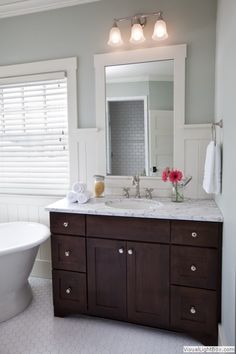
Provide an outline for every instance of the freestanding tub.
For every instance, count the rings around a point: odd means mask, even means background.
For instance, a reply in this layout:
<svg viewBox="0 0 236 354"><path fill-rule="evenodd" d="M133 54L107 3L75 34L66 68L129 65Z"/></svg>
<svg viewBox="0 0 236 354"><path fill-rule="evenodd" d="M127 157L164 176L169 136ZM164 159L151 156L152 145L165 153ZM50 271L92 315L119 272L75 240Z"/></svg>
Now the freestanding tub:
<svg viewBox="0 0 236 354"><path fill-rule="evenodd" d="M13 222L9 223L4 223L0 224L0 323L7 320L23 311L30 303L32 299L32 293L31 288L28 282L28 278L31 272L40 244L46 240L50 236L50 232L47 226L38 223L26 222Z"/></svg>

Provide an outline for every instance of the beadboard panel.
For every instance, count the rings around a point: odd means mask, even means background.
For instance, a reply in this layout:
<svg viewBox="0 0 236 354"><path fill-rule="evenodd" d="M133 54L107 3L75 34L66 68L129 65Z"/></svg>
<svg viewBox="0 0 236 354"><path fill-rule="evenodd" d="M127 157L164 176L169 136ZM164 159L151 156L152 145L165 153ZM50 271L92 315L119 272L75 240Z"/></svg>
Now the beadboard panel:
<svg viewBox="0 0 236 354"><path fill-rule="evenodd" d="M88 189L92 190L93 184L93 175L100 172L96 171L97 151L98 133L98 129L94 128L90 129L77 129L75 133L72 134L71 139L71 150L74 157L72 160L73 166L70 168L73 174L72 181L72 183L79 180L83 181L87 183Z"/></svg>
<svg viewBox="0 0 236 354"><path fill-rule="evenodd" d="M185 191L185 196L191 198L212 199L212 195L206 194L202 186L203 182L204 170L206 151L207 146L211 139L211 124L202 124L200 125L185 125L184 134L184 169L185 175L191 175L193 178L189 186Z"/></svg>

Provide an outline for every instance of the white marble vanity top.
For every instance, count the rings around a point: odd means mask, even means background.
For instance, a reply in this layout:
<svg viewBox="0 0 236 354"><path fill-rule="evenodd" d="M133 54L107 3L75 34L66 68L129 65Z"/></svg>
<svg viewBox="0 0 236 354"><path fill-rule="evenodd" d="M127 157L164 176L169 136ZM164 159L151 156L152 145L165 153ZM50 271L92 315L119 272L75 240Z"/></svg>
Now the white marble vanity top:
<svg viewBox="0 0 236 354"><path fill-rule="evenodd" d="M162 205L154 210L144 210L120 209L111 207L105 204L106 201L115 200L120 200L121 198L112 196L114 197L96 198L92 198L87 204L70 203L65 199L60 200L46 207L46 210L53 212L74 213L83 214L98 215L117 216L132 217L149 218L164 219L187 220L200 221L223 222L223 217L219 209L213 200L201 200L187 199L181 203L172 202L169 198L158 198L152 199L161 203Z"/></svg>

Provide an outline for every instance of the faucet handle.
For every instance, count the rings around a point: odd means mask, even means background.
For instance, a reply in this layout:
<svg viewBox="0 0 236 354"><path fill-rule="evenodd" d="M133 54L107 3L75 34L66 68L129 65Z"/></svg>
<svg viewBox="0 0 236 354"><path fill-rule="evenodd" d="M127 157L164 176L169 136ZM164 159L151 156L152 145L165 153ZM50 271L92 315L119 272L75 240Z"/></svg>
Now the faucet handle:
<svg viewBox="0 0 236 354"><path fill-rule="evenodd" d="M152 188L145 188L146 198L147 199L152 199L152 193L154 189Z"/></svg>
<svg viewBox="0 0 236 354"><path fill-rule="evenodd" d="M139 183L140 179L139 175L137 174L138 175L134 175L132 178L132 184L135 185L138 183Z"/></svg>
<svg viewBox="0 0 236 354"><path fill-rule="evenodd" d="M123 195L127 198L131 197L130 196L129 194L130 188L128 187L124 187L122 188L123 192Z"/></svg>

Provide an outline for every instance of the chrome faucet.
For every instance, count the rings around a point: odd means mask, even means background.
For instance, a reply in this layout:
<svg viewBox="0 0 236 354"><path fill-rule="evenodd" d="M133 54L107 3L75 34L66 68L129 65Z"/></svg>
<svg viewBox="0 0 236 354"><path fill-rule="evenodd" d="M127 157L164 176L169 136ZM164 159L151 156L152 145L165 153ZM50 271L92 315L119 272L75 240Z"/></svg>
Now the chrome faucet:
<svg viewBox="0 0 236 354"><path fill-rule="evenodd" d="M140 179L139 175L137 175L133 176L133 178L132 182L133 186L135 186L136 189L135 198L141 198L140 189Z"/></svg>

